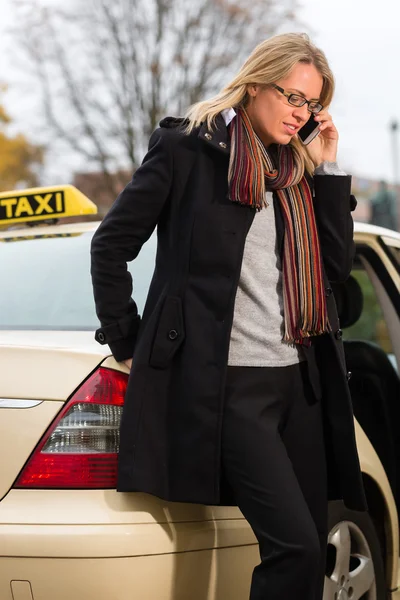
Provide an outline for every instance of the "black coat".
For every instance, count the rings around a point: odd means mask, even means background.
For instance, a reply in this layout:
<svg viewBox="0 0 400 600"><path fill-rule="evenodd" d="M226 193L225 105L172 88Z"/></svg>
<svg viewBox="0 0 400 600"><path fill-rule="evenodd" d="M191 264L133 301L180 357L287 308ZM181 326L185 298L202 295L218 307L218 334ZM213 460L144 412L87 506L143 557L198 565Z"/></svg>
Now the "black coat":
<svg viewBox="0 0 400 600"><path fill-rule="evenodd" d="M145 491L168 500L209 504L230 504L234 502L227 485L221 483L220 440L224 386L234 306L246 236L255 214L255 209L228 200L227 176L230 146L228 133L223 118L218 116L216 129L210 132L205 124L187 136L181 132L181 120L165 118L151 137L147 155L131 181L117 199L95 234L92 244L92 275L97 312L102 326L95 334L99 343L108 343L117 361L133 357L121 426L118 491ZM320 175L310 180L314 188L314 204L323 258L328 311L333 333L316 336L306 353L312 385L317 396L323 399L330 499L343 498L349 509L366 510L366 503L355 441L353 417L336 306L329 281L344 281L350 273L354 253L352 211L356 203L350 195L351 177ZM136 304L131 298L132 286L126 263L136 257L156 226L158 237L156 264L142 319L137 314ZM274 197L278 243L282 246L284 227L278 199Z"/></svg>

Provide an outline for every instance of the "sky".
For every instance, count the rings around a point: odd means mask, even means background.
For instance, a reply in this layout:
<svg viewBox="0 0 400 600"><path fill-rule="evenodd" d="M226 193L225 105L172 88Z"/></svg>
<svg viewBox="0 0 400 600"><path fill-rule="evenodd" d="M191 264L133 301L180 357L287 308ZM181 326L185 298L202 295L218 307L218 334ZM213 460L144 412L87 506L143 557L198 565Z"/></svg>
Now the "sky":
<svg viewBox="0 0 400 600"><path fill-rule="evenodd" d="M365 177L384 178L393 181L395 174L390 123L394 120L400 121L400 37L399 33L400 4L399 0L302 0L301 20L308 25L312 33L312 39L325 52L336 79L336 94L330 110L339 133L339 159L342 166L353 174Z"/></svg>
<svg viewBox="0 0 400 600"><path fill-rule="evenodd" d="M330 111L340 136L338 162L347 172L362 177L394 181L397 169L400 178L400 162L394 159L397 151L393 152L393 137L389 124L394 120L400 121L400 33L398 24L400 20L400 0L298 0L301 6L297 16L313 40L325 53L336 78L336 93ZM15 75L10 58L13 49L8 38L3 35L7 28L15 24L12 18L12 4L17 0L0 0L0 81L10 82L12 88ZM19 101L18 94L15 90L6 95L5 104L15 122L15 127L28 134L31 130L30 112L26 102ZM50 165L47 176L57 173L57 168ZM72 159L68 165L71 171L74 167Z"/></svg>

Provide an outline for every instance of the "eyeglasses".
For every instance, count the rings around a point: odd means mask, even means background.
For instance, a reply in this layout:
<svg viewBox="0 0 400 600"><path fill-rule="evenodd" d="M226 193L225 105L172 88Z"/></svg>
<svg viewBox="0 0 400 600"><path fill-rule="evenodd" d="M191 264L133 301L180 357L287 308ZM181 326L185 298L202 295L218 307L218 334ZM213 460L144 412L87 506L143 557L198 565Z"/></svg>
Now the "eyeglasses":
<svg viewBox="0 0 400 600"><path fill-rule="evenodd" d="M306 100L303 96L287 92L282 88L275 84L271 85L287 98L289 103L294 106L299 107L303 107L306 103L308 106L308 111L315 114L319 113L323 108L323 107L319 102L315 101L310 101Z"/></svg>

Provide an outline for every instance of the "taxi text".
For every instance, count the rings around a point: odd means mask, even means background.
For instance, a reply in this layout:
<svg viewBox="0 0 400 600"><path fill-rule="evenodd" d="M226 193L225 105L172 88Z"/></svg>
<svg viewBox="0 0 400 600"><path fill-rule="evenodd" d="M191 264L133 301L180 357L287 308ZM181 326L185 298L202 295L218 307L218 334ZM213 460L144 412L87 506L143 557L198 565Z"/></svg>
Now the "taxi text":
<svg viewBox="0 0 400 600"><path fill-rule="evenodd" d="M58 191L52 193L27 195L18 197L0 198L0 220L14 219L32 217L45 217L49 215L54 215L62 213L65 211L64 191Z"/></svg>

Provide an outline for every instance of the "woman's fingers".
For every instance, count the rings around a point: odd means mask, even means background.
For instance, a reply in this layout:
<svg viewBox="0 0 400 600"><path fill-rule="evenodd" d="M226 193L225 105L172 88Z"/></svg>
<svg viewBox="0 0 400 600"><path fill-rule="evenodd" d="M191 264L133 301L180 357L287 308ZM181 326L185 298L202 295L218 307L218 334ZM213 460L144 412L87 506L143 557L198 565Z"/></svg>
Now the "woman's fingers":
<svg viewBox="0 0 400 600"><path fill-rule="evenodd" d="M319 129L322 133L322 131L327 131L327 133L332 133L334 138L338 137L338 133L331 116L327 111L325 112L323 111L315 116L315 120L319 123Z"/></svg>
<svg viewBox="0 0 400 600"><path fill-rule="evenodd" d="M321 131L329 127L334 128L334 125L332 120L328 120L323 122L322 122L319 127L319 128Z"/></svg>

